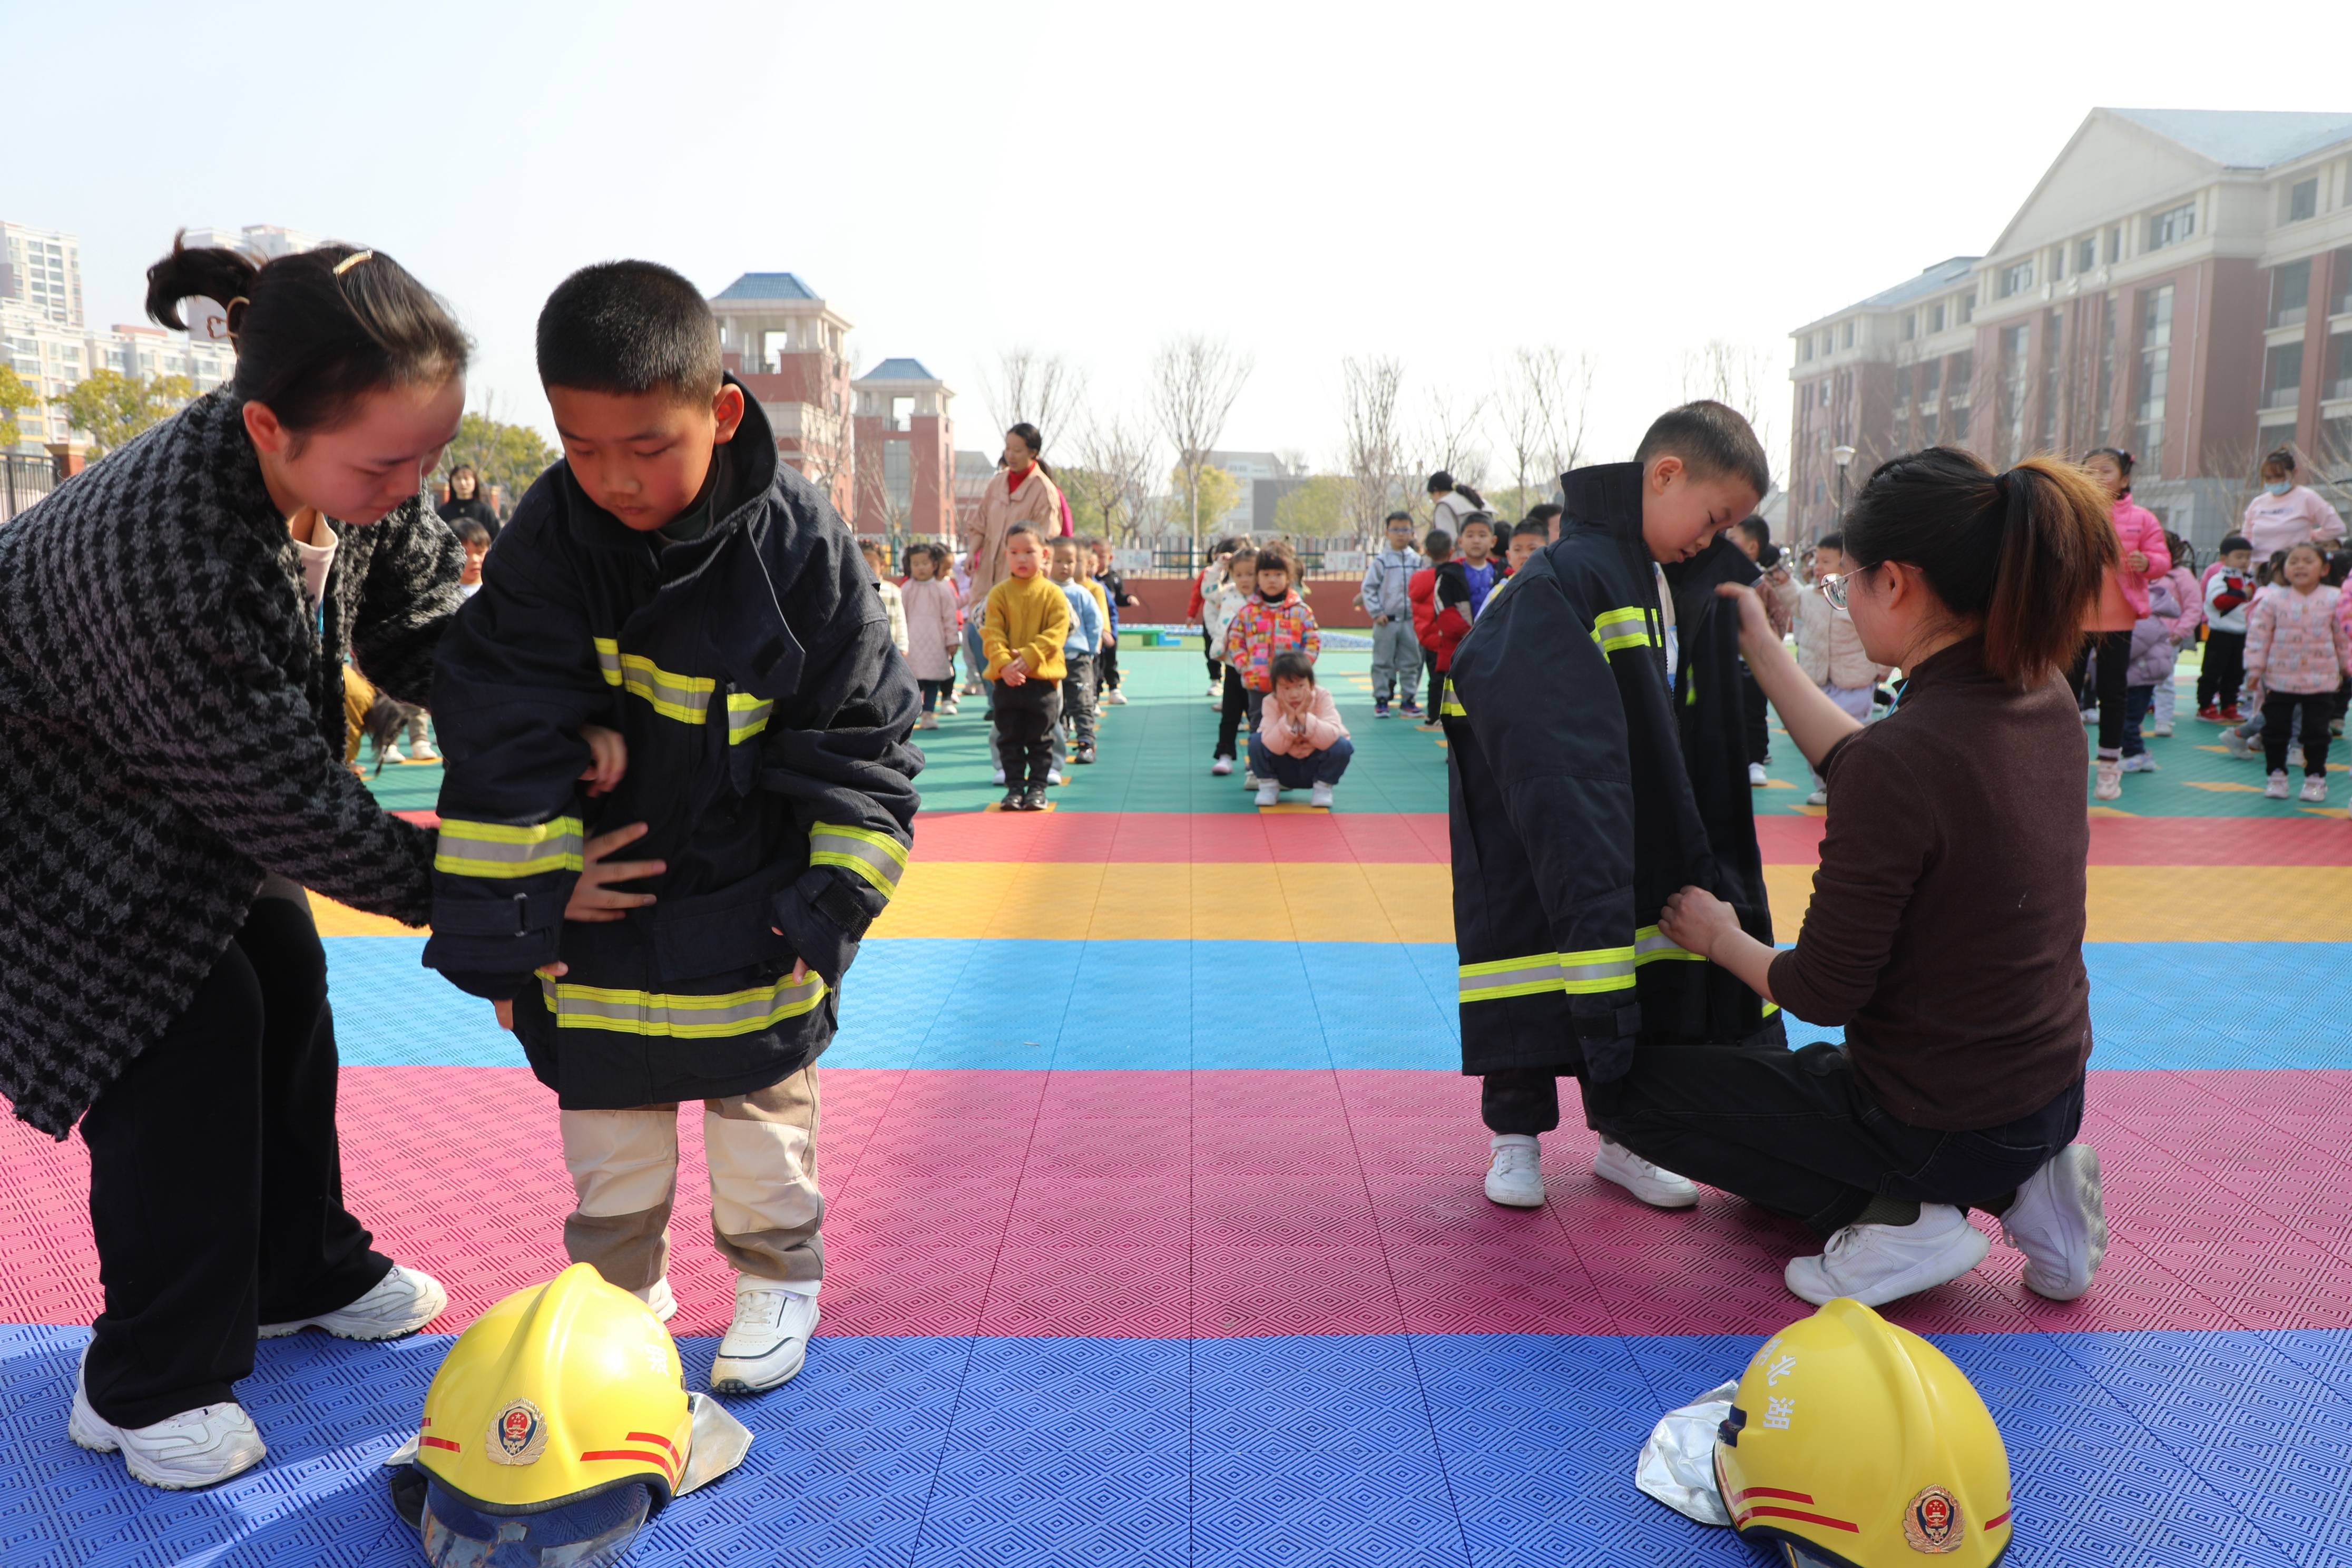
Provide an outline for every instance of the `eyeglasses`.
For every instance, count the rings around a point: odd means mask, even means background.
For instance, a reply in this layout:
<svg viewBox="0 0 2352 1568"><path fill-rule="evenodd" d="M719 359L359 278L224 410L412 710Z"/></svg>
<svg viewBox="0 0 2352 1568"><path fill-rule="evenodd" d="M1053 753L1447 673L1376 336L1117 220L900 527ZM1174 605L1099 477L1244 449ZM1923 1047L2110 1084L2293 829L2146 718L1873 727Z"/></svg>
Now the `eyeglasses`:
<svg viewBox="0 0 2352 1568"><path fill-rule="evenodd" d="M1833 608L1843 610L1849 606L1851 584L1858 578L1875 569L1874 565L1846 573L1827 574L1811 585L1822 594Z"/></svg>

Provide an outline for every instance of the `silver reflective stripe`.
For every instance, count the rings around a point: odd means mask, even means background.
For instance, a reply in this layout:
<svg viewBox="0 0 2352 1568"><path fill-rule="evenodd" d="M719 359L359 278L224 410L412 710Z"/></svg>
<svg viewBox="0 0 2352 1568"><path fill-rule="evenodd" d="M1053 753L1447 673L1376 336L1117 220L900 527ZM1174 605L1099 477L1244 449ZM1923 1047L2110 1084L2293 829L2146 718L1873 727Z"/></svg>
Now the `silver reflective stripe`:
<svg viewBox="0 0 2352 1568"><path fill-rule="evenodd" d="M1571 992L1584 993L1620 988L1632 983L1636 963L1631 959L1577 963L1567 963L1567 956L1563 954L1559 966L1559 973L1565 988Z"/></svg>
<svg viewBox="0 0 2352 1568"><path fill-rule="evenodd" d="M581 870L584 847L583 826L577 817L563 816L538 825L488 824L445 817L439 826L435 859L436 870L467 876L509 879L527 877L552 870Z"/></svg>
<svg viewBox="0 0 2352 1568"><path fill-rule="evenodd" d="M593 642L602 673L607 683L624 688L653 707L658 714L692 725L703 722L718 682L712 678L683 675L665 670L643 655L621 653L615 639L595 638Z"/></svg>
<svg viewBox="0 0 2352 1568"><path fill-rule="evenodd" d="M865 829L819 822L814 825L810 839L810 865L832 865L856 874L887 898L893 895L907 861L907 851L888 836Z"/></svg>
<svg viewBox="0 0 2352 1568"><path fill-rule="evenodd" d="M1638 964L1661 960L1673 960L1703 962L1700 956L1680 947L1663 936L1655 927L1643 927L1637 932L1634 963Z"/></svg>
<svg viewBox="0 0 2352 1568"><path fill-rule="evenodd" d="M731 691L726 699L730 744L739 743L758 734L764 730L773 707L773 701Z"/></svg>
<svg viewBox="0 0 2352 1568"><path fill-rule="evenodd" d="M784 1019L811 1012L826 994L824 981L813 973L797 984L787 975L773 985L711 995L664 994L574 984L541 977L542 996L559 1028L589 1028L643 1036L684 1038L730 1037L756 1032Z"/></svg>
<svg viewBox="0 0 2352 1568"><path fill-rule="evenodd" d="M1459 966L1458 1000L1463 1003L1491 1000L1560 990L1560 973L1554 955L1544 954L1517 959L1493 961Z"/></svg>

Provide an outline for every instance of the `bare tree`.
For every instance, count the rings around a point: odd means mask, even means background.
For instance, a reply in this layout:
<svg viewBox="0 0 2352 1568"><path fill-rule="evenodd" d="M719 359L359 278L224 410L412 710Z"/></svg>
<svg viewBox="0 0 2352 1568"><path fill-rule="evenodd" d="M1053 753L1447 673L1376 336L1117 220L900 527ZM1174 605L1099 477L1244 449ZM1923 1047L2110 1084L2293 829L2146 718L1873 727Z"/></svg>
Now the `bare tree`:
<svg viewBox="0 0 2352 1568"><path fill-rule="evenodd" d="M1432 471L1444 470L1476 490L1486 488L1487 453L1476 439L1490 405L1489 396L1483 393L1466 397L1439 390L1430 394L1423 418L1411 443L1423 466Z"/></svg>
<svg viewBox="0 0 2352 1568"><path fill-rule="evenodd" d="M1167 341L1155 357L1152 369L1154 418L1178 456L1179 473L1193 549L1197 554L1200 538L1200 476L1223 431L1226 418L1255 366L1251 356L1236 353L1225 341L1197 333Z"/></svg>
<svg viewBox="0 0 2352 1568"><path fill-rule="evenodd" d="M1084 374L1059 354L1041 353L1023 346L1001 353L997 374L984 376L984 392L999 433L1024 421L1036 426L1048 441L1055 440L1084 398Z"/></svg>
<svg viewBox="0 0 2352 1568"><path fill-rule="evenodd" d="M1751 345L1735 344L1719 337L1683 354L1682 390L1685 400L1712 399L1726 404L1747 418L1767 452L1774 449L1774 411L1785 388L1777 374L1772 352Z"/></svg>
<svg viewBox="0 0 2352 1568"><path fill-rule="evenodd" d="M1525 495L1539 485L1549 490L1560 474L1578 466L1583 452L1587 416L1594 374L1592 356L1586 351L1570 362L1557 346L1517 347L1496 403L1497 420L1511 461L1516 487Z"/></svg>
<svg viewBox="0 0 2352 1568"><path fill-rule="evenodd" d="M1106 532L1116 538L1122 533L1131 540L1139 539L1150 507L1150 498L1158 467L1150 433L1118 414L1090 421L1069 446L1075 457L1065 471L1067 486L1102 515Z"/></svg>
<svg viewBox="0 0 2352 1568"><path fill-rule="evenodd" d="M1349 482L1349 514L1359 533L1368 541L1379 531L1381 521L1401 494L1406 463L1398 407L1403 372L1400 362L1391 356L1346 359L1342 363L1343 401L1342 468Z"/></svg>

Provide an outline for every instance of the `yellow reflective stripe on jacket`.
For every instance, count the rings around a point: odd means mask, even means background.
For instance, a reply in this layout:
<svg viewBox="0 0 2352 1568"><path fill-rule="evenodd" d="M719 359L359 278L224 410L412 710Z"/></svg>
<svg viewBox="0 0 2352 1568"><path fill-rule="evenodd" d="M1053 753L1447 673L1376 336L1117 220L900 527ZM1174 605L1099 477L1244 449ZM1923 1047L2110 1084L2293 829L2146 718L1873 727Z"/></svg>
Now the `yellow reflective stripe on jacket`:
<svg viewBox="0 0 2352 1568"><path fill-rule="evenodd" d="M541 977L542 996L559 1028L593 1029L640 1036L678 1038L724 1037L756 1032L815 1009L826 993L824 980L813 973L796 984L788 974L772 985L708 995L652 993L568 984Z"/></svg>
<svg viewBox="0 0 2352 1568"><path fill-rule="evenodd" d="M890 836L866 828L819 822L814 825L810 837L810 865L832 865L856 874L887 898L892 896L908 859L908 851Z"/></svg>
<svg viewBox="0 0 2352 1568"><path fill-rule="evenodd" d="M695 725L704 722L717 682L713 678L681 675L663 669L642 655L620 653L616 639L593 638L602 674L608 686L621 687L647 702L660 715Z"/></svg>
<svg viewBox="0 0 2352 1568"><path fill-rule="evenodd" d="M1442 717L1457 717L1466 719L1466 713L1453 688L1449 687L1447 694L1440 705L1439 712Z"/></svg>
<svg viewBox="0 0 2352 1568"><path fill-rule="evenodd" d="M1620 608L1602 612L1595 617L1591 636L1605 657L1626 648L1650 646L1655 640L1648 628L1647 612L1640 608ZM1628 626L1633 629L1614 630L1610 628Z"/></svg>
<svg viewBox="0 0 2352 1568"><path fill-rule="evenodd" d="M1458 1001L1465 1003L1554 992L1560 988L1560 979L1555 954L1542 953L1520 958L1496 960L1460 965L1458 973Z"/></svg>
<svg viewBox="0 0 2352 1568"><path fill-rule="evenodd" d="M516 879L549 871L583 869L584 842L582 820L572 816L561 816L539 825L514 825L443 818L438 829L435 870L484 878Z"/></svg>
<svg viewBox="0 0 2352 1568"><path fill-rule="evenodd" d="M1706 962L1703 956L1681 948L1664 937L1657 926L1646 926L1637 930L1633 961L1637 965L1657 961L1675 961Z"/></svg>
<svg viewBox="0 0 2352 1568"><path fill-rule="evenodd" d="M764 730L773 706L773 701L740 692L729 692L726 701L730 744L736 744L753 738Z"/></svg>
<svg viewBox="0 0 2352 1568"><path fill-rule="evenodd" d="M1613 948L1561 952L1554 955L1561 974L1562 988L1571 994L1587 994L1630 988L1635 984L1636 949L1633 947Z"/></svg>

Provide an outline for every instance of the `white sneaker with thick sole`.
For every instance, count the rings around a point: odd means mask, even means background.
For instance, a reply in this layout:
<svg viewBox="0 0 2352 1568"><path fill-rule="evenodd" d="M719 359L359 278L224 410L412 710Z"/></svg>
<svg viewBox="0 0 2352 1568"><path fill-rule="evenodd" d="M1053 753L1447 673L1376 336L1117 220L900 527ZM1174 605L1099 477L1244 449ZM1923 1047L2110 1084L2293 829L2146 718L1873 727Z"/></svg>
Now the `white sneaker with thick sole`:
<svg viewBox="0 0 2352 1568"><path fill-rule="evenodd" d="M1004 768L997 767L992 770L992 781L993 785L1002 787L1006 782L1006 773Z"/></svg>
<svg viewBox="0 0 2352 1568"><path fill-rule="evenodd" d="M2098 760L2095 764L2095 774L2093 794L2095 799L2107 801L2118 799L2121 794L2120 779L2124 768L2121 758Z"/></svg>
<svg viewBox="0 0 2352 1568"><path fill-rule="evenodd" d="M1065 779L1060 767L1050 767L1047 774L1046 782L1049 786L1058 786L1064 784Z"/></svg>
<svg viewBox="0 0 2352 1568"><path fill-rule="evenodd" d="M721 1394L755 1394L779 1386L798 1373L804 1362L809 1338L819 1321L817 1299L767 1281L740 1279L733 1320L719 1348L710 1374L711 1391Z"/></svg>
<svg viewBox="0 0 2352 1568"><path fill-rule="evenodd" d="M2145 752L2141 752L2122 758L2122 772L2131 773L2150 773L2161 771L2159 765L2152 756Z"/></svg>
<svg viewBox="0 0 2352 1568"><path fill-rule="evenodd" d="M1232 773L1234 765L1232 759L1220 756L1213 759L1211 770L1212 774L1217 776L1226 776Z"/></svg>
<svg viewBox="0 0 2352 1568"><path fill-rule="evenodd" d="M1260 806L1271 806L1279 803L1280 785L1276 781L1268 780L1259 784L1255 797L1255 804Z"/></svg>
<svg viewBox="0 0 2352 1568"><path fill-rule="evenodd" d="M1751 763L1748 766L1748 782L1753 788L1766 787L1769 782L1769 773L1761 763Z"/></svg>
<svg viewBox="0 0 2352 1568"><path fill-rule="evenodd" d="M1128 705L1129 700L1122 690L1115 689L1108 693L1105 699L1106 703L1109 705Z"/></svg>
<svg viewBox="0 0 2352 1568"><path fill-rule="evenodd" d="M1242 774L1242 785L1246 790L1254 790L1259 787L1262 782L1253 770L1245 767Z"/></svg>
<svg viewBox="0 0 2352 1568"><path fill-rule="evenodd" d="M1539 1167L1539 1143L1536 1136L1496 1133L1491 1139L1490 1166L1485 1177L1485 1195L1497 1205L1527 1208L1541 1207L1546 1196Z"/></svg>
<svg viewBox="0 0 2352 1568"><path fill-rule="evenodd" d="M140 1428L121 1428L101 1419L89 1405L79 1373L68 1421L68 1436L79 1447L98 1453L121 1453L131 1479L155 1489L176 1490L212 1487L261 1464L268 1451L252 1420L235 1402L201 1406Z"/></svg>
<svg viewBox="0 0 2352 1568"><path fill-rule="evenodd" d="M2300 793L2300 800L2305 803L2319 804L2326 802L2328 789L2328 782L2325 775L2305 775Z"/></svg>
<svg viewBox="0 0 2352 1568"><path fill-rule="evenodd" d="M1696 1184L1635 1154L1622 1145L1603 1137L1599 1143L1592 1168L1595 1176L1619 1185L1644 1204L1665 1210L1695 1206L1700 1199Z"/></svg>
<svg viewBox="0 0 2352 1568"><path fill-rule="evenodd" d="M1207 689L1207 695L1213 700L1222 698L1223 689L1222 682L1211 684Z"/></svg>
<svg viewBox="0 0 2352 1568"><path fill-rule="evenodd" d="M404 763L406 760L405 754L397 744L386 744L379 750L378 758L380 763L390 764Z"/></svg>
<svg viewBox="0 0 2352 1568"><path fill-rule="evenodd" d="M2008 1212L2000 1216L2004 1239L2027 1256L2022 1279L2029 1289L2048 1300L2074 1301L2087 1290L2104 1259L2108 1241L2098 1158L2093 1146L2080 1142L2069 1145L2021 1186Z"/></svg>
<svg viewBox="0 0 2352 1568"><path fill-rule="evenodd" d="M1835 1232L1820 1256L1791 1258L1783 1274L1789 1289L1801 1298L1818 1306L1844 1296L1874 1308L1953 1280L1975 1268L1990 1250L1988 1239L1954 1205L1922 1204L1918 1221L1907 1226L1856 1224Z"/></svg>
<svg viewBox="0 0 2352 1568"><path fill-rule="evenodd" d="M446 1289L429 1275L395 1264L381 1282L342 1309L298 1321L260 1325L257 1335L264 1339L288 1336L309 1328L318 1328L336 1337L360 1341L391 1340L419 1331L443 1311L448 1302Z"/></svg>
<svg viewBox="0 0 2352 1568"><path fill-rule="evenodd" d="M1334 803L1334 786L1327 782L1318 782L1313 784L1310 792L1309 804L1314 806L1328 808Z"/></svg>
<svg viewBox="0 0 2352 1568"><path fill-rule="evenodd" d="M2267 799L2284 800L2289 798L2290 789L2287 774L2282 771L2269 773L2263 793Z"/></svg>
<svg viewBox="0 0 2352 1568"><path fill-rule="evenodd" d="M2233 760L2249 760L2257 753L2249 739L2233 728L2224 731L2222 739L2226 754Z"/></svg>
<svg viewBox="0 0 2352 1568"><path fill-rule="evenodd" d="M2175 732L2173 725L2167 721L2151 726L2146 733L2158 738L2171 738Z"/></svg>
<svg viewBox="0 0 2352 1568"><path fill-rule="evenodd" d="M678 1304L666 1275L648 1288L630 1292L648 1305L662 1322L668 1323L678 1310Z"/></svg>
<svg viewBox="0 0 2352 1568"><path fill-rule="evenodd" d="M1808 795L1806 804L1814 806L1825 806L1828 803L1828 795L1825 786L1817 786Z"/></svg>
<svg viewBox="0 0 2352 1568"><path fill-rule="evenodd" d="M408 750L408 759L412 762L425 763L441 761L440 754L428 740L412 742Z"/></svg>

